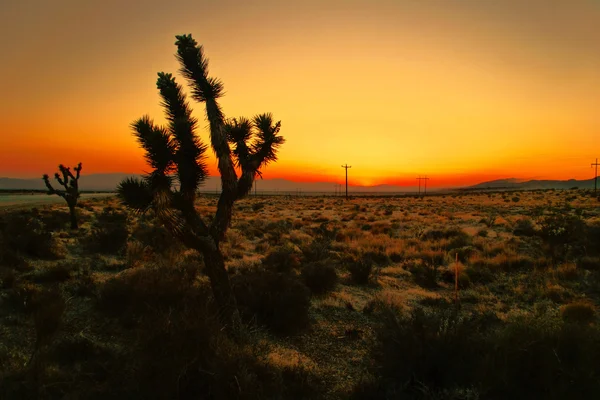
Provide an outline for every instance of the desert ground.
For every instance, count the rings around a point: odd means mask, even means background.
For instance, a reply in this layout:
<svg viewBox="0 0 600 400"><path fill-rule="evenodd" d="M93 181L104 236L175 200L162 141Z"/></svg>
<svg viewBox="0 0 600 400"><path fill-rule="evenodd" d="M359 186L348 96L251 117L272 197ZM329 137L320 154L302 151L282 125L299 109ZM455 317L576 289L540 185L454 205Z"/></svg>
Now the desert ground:
<svg viewBox="0 0 600 400"><path fill-rule="evenodd" d="M24 194L26 193L0 193L0 208L14 207L19 206L30 207L45 204L60 204L64 202L64 200L57 196L51 196L46 194L32 193ZM114 196L114 193L81 193L81 199L88 199L92 201L106 197Z"/></svg>
<svg viewBox="0 0 600 400"><path fill-rule="evenodd" d="M78 207L80 230L70 231L67 204L56 203L27 208L0 208L0 399L172 398L479 399L591 399L600 396L600 336L597 310L600 300L600 201L588 190L549 191L458 193L440 195L385 197L352 197L251 196L236 203L232 224L221 247L245 326L243 338L230 339L219 328L200 255L177 242L151 215L129 213L115 197L81 200ZM216 211L216 196L201 195L196 206L208 218Z"/></svg>

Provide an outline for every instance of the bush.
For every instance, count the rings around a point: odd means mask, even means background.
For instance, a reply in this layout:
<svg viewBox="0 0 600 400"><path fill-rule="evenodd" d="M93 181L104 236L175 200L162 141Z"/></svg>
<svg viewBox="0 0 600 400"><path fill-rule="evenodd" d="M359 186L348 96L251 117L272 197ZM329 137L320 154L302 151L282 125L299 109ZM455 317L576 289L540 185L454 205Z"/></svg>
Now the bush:
<svg viewBox="0 0 600 400"><path fill-rule="evenodd" d="M581 257L577 262L577 268L580 269L588 270L593 271L600 271L600 258L598 257Z"/></svg>
<svg viewBox="0 0 600 400"><path fill-rule="evenodd" d="M32 281L38 283L63 282L70 279L73 270L73 266L69 263L61 263L56 265L44 267L30 274L23 276L28 278Z"/></svg>
<svg viewBox="0 0 600 400"><path fill-rule="evenodd" d="M374 265L372 259L363 257L356 259L352 259L346 262L346 267L350 274L351 279L355 284L364 285L368 284L371 279L372 274Z"/></svg>
<svg viewBox="0 0 600 400"><path fill-rule="evenodd" d="M16 280L16 276L14 270L10 268L0 267L0 288L12 288Z"/></svg>
<svg viewBox="0 0 600 400"><path fill-rule="evenodd" d="M157 312L161 310L168 310L173 307L181 306L183 302L202 294L194 287L194 271L189 269L149 266L125 271L106 281L99 289L98 308L112 315L124 317L124 321L129 322L150 310Z"/></svg>
<svg viewBox="0 0 600 400"><path fill-rule="evenodd" d="M592 303L584 301L577 301L568 304L561 307L561 315L564 320L568 322L573 322L577 323L588 324L594 321L596 313L595 307Z"/></svg>
<svg viewBox="0 0 600 400"><path fill-rule="evenodd" d="M383 399L388 398L427 398L424 393L455 393L467 390L476 398L497 399L504 398L519 399L542 398L546 399L595 398L600 388L600 372L595 365L600 354L600 332L597 327L564 323L553 315L511 317L505 324L493 314L469 314L458 312L450 307L441 307L430 311L414 308L408 316L394 309L384 309L380 315L381 324L377 330L379 344L373 352L378 368L373 370L372 378L358 385L355 392L355 398Z"/></svg>
<svg viewBox="0 0 600 400"><path fill-rule="evenodd" d="M579 215L573 214L568 210L559 211L555 209L551 214L542 219L539 235L547 246L547 249L551 254L554 261L564 259L570 255L580 253L583 247L583 242L585 239L585 225Z"/></svg>
<svg viewBox="0 0 600 400"><path fill-rule="evenodd" d="M380 249L376 251L375 250L367 251L362 254L362 258L370 260L374 264L383 267L390 265L391 261L390 256L389 257L384 249Z"/></svg>
<svg viewBox="0 0 600 400"><path fill-rule="evenodd" d="M434 229L430 230L424 233L422 237L423 240L440 241L438 240L446 239L461 238L465 239L469 237L465 232L458 228L449 228L444 230Z"/></svg>
<svg viewBox="0 0 600 400"><path fill-rule="evenodd" d="M536 232L532 222L530 219L525 218L517 220L513 233L513 234L517 236L524 236L529 237L534 236Z"/></svg>
<svg viewBox="0 0 600 400"><path fill-rule="evenodd" d="M314 263L309 263L302 268L301 276L306 286L315 294L323 294L333 290L338 280L338 276L335 267L327 263L320 263L316 262Z"/></svg>
<svg viewBox="0 0 600 400"><path fill-rule="evenodd" d="M468 275L470 279L473 283L481 284L485 284L493 282L497 278L497 274L495 274L487 264L479 263L475 265L469 265L465 270Z"/></svg>
<svg viewBox="0 0 600 400"><path fill-rule="evenodd" d="M100 343L92 333L64 335L48 354L47 360L50 373L41 373L36 381L22 371L16 371L4 380L0 390L0 398L131 398L158 399L178 398L237 399L288 398L292 399L319 398L322 388L316 378L300 365L274 366L268 362L268 348L247 332L243 332L235 341L226 335L218 320L208 288L198 286L179 271L155 268L141 268L125 272L107 282L102 289L101 306L108 306L114 314L134 313L136 318L129 324L129 330L110 331L110 342ZM120 312L116 306L120 301L124 306ZM132 294L126 295L127 289L131 289Z"/></svg>
<svg viewBox="0 0 600 400"><path fill-rule="evenodd" d="M414 261L416 262L411 262L406 265L407 270L411 273L416 283L420 286L427 288L435 288L438 286L438 282L440 278L439 264L435 263L423 262Z"/></svg>
<svg viewBox="0 0 600 400"><path fill-rule="evenodd" d="M0 233L2 248L0 248L0 258L4 265L19 263L19 253L25 254L34 257L46 259L55 259L64 257L63 251L58 247L58 243L40 219L25 212L21 212L5 215L0 221Z"/></svg>
<svg viewBox="0 0 600 400"><path fill-rule="evenodd" d="M248 322L255 321L267 327L272 331L279 334L290 334L298 331L308 325L308 311L310 304L310 290L296 278L287 274L261 270L249 270L232 276L231 282L243 319Z"/></svg>
<svg viewBox="0 0 600 400"><path fill-rule="evenodd" d="M182 248L182 246L179 240L164 227L157 218L146 219L146 218L141 219L131 234L131 239L144 245L144 247L149 247L154 253L163 254L170 250Z"/></svg>
<svg viewBox="0 0 600 400"><path fill-rule="evenodd" d="M466 289L470 287L472 282L468 272L464 268L461 264L459 267L458 284L459 289ZM455 282L455 268L454 264L452 264L446 268L442 270L440 276L443 281L450 284L451 288L454 288Z"/></svg>
<svg viewBox="0 0 600 400"><path fill-rule="evenodd" d="M466 263L470 257L476 253L477 253L477 251L474 247L470 246L464 246L466 247L461 247L455 248L450 251L449 250L449 255L452 261L456 261L455 260L456 255L458 255L458 260L462 263Z"/></svg>
<svg viewBox="0 0 600 400"><path fill-rule="evenodd" d="M106 207L101 214L98 215L96 221L93 225L91 234L87 239L87 247L90 251L95 252L109 254L115 254L124 250L128 238L127 219L127 214L119 211L111 207Z"/></svg>
<svg viewBox="0 0 600 400"><path fill-rule="evenodd" d="M263 258L262 263L266 268L278 272L284 272L288 273L295 269L299 268L301 264L301 259L302 253L289 243L283 246L279 247L272 250Z"/></svg>

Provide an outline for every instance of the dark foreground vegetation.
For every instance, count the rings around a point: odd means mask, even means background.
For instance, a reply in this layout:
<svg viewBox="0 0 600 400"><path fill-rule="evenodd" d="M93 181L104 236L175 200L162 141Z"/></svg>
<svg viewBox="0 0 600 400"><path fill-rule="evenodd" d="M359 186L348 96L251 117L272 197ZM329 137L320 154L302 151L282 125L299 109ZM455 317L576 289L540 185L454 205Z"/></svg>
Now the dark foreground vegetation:
<svg viewBox="0 0 600 400"><path fill-rule="evenodd" d="M71 230L67 207L56 205L30 210L3 210L0 220L0 399L124 398L167 399L207 398L220 399L356 398L361 399L596 399L600 391L600 334L596 309L600 298L600 203L584 191L521 192L519 202L498 193L422 198L340 200L333 198L250 198L238 202L230 230L222 244L222 252L243 325L235 335L224 329L200 252L186 248L164 228L152 212L142 215L131 213L112 198L78 203L79 230ZM216 198L199 197L195 203L198 213L211 213L218 207ZM455 271L459 271L457 294Z"/></svg>

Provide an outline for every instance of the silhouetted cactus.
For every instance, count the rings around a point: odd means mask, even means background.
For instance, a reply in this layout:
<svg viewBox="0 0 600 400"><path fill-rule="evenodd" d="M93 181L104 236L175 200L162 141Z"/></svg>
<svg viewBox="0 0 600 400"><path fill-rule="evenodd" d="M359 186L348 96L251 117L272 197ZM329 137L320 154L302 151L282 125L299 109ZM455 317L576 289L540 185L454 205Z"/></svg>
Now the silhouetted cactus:
<svg viewBox="0 0 600 400"><path fill-rule="evenodd" d="M62 190L53 189L47 174L42 175L45 184L48 189L47 195L57 195L65 199L69 207L71 222L71 229L78 229L78 226L75 207L76 207L80 195L78 185L78 181L80 177L80 173L83 165L80 162L74 169L76 174L74 175L69 168L61 164L58 167L61 174L55 172L55 179L66 189Z"/></svg>
<svg viewBox="0 0 600 400"><path fill-rule="evenodd" d="M205 221L194 207L197 189L207 177L205 154L207 148L196 134L197 120L191 116L191 111L182 88L171 74L160 72L158 76L157 84L166 113L168 125L164 127L155 125L147 115L131 124L137 139L146 152L146 159L153 170L142 179L127 179L119 184L118 193L124 205L141 213L152 208L168 229L187 246L202 253L207 274L224 323L230 328L239 322L239 314L219 245L224 238L231 219L233 203L244 196L251 190L256 175L260 175L260 168L277 159L276 150L285 141L279 134L281 122L274 122L271 114L256 115L253 119L241 118L226 120L217 100L223 93L223 84L217 79L208 75L208 61L201 46L189 35L176 36L177 58L181 65L181 72L191 87L191 94L196 101L205 103L207 119L209 123L211 144L217 158L222 187L216 213L212 219ZM179 184L177 190L172 186L175 181Z"/></svg>

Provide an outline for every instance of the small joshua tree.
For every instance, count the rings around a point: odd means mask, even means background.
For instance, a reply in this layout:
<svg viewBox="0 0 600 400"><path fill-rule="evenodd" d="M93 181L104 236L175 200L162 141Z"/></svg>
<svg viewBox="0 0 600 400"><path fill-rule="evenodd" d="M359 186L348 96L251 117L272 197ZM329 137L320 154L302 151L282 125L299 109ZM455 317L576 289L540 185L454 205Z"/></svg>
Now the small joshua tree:
<svg viewBox="0 0 600 400"><path fill-rule="evenodd" d="M256 175L260 176L262 167L277 159L276 151L285 140L279 134L281 122L274 122L271 114L260 114L251 119L243 118L226 119L217 101L223 94L223 84L217 79L208 75L208 61L201 46L189 35L176 36L177 58L181 66L180 71L190 85L192 98L198 102L205 103L207 119L209 123L211 144L217 159L222 186L216 213L211 219L204 219L195 208L196 192L208 175L204 157L207 147L196 134L197 123L182 88L169 73L158 73L157 85L166 114L167 126L156 126L149 117L145 116L131 124L135 135L146 153L146 160L153 170L141 179L127 179L119 184L118 193L122 201L128 208L141 212L152 209L166 227L188 247L199 251L203 256L205 267L222 320L229 329L239 324L239 313L219 245L225 236L231 220L234 202L248 194L252 187Z"/></svg>
<svg viewBox="0 0 600 400"><path fill-rule="evenodd" d="M78 225L75 207L76 207L80 195L78 185L78 181L80 177L80 173L83 165L80 163L74 168L75 172L75 175L71 172L70 168L60 164L58 167L61 174L55 172L55 179L65 188L64 190L58 189L54 189L50 182L49 176L46 174L43 175L43 179L45 184L48 189L47 195L57 195L63 198L67 203L70 211L71 227L73 229L78 229Z"/></svg>

